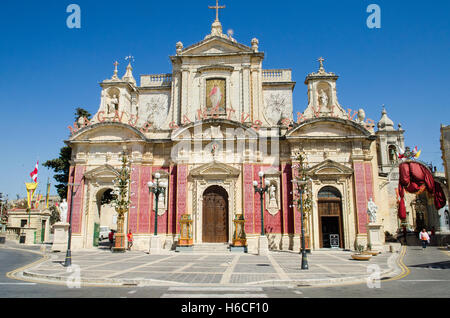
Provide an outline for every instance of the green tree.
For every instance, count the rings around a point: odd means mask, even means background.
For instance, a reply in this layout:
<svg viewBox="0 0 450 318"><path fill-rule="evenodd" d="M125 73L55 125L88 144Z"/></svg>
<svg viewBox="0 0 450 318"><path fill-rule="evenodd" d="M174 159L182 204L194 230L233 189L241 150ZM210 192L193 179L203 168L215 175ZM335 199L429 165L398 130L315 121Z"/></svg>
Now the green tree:
<svg viewBox="0 0 450 318"><path fill-rule="evenodd" d="M52 225L60 221L60 214L57 207L53 205L48 209L51 211L50 222L51 226Z"/></svg>
<svg viewBox="0 0 450 318"><path fill-rule="evenodd" d="M75 121L77 121L81 118L87 117L85 118L90 119L92 115L86 110L82 108L77 108L75 114Z"/></svg>
<svg viewBox="0 0 450 318"><path fill-rule="evenodd" d="M54 179L59 183L55 185L55 187L61 199L67 198L68 185L67 185L69 177L70 167L70 162L72 153L72 149L68 146L66 146L60 149L60 155L58 158L46 161L43 165L44 167L51 168L55 172ZM89 112L81 108L77 108L75 114L75 121L83 117L85 117L89 120L91 116Z"/></svg>
<svg viewBox="0 0 450 318"><path fill-rule="evenodd" d="M72 150L69 146L64 146L66 147L61 148L59 158L54 159L46 161L43 165L44 167L51 168L55 172L54 179L59 183L55 185L60 198L67 198L67 193L68 187L67 185L69 177L70 167L70 162L71 158Z"/></svg>

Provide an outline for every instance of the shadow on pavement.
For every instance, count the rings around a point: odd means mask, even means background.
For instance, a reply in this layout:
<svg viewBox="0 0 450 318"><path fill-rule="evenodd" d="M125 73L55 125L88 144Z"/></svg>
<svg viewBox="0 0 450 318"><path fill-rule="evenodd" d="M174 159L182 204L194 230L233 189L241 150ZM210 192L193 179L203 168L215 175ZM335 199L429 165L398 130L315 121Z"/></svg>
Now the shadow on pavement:
<svg viewBox="0 0 450 318"><path fill-rule="evenodd" d="M411 267L421 268L438 269L450 269L450 261L446 261L442 262L428 263L424 264L414 265L408 266Z"/></svg>

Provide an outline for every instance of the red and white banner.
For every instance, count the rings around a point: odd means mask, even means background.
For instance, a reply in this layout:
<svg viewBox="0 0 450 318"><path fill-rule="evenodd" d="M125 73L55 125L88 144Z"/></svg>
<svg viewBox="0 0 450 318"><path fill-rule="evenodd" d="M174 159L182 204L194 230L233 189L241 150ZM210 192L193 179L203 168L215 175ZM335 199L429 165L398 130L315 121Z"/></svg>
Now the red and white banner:
<svg viewBox="0 0 450 318"><path fill-rule="evenodd" d="M34 169L30 174L31 177L34 183L35 182L36 184L37 180L38 170L39 161L38 161Z"/></svg>

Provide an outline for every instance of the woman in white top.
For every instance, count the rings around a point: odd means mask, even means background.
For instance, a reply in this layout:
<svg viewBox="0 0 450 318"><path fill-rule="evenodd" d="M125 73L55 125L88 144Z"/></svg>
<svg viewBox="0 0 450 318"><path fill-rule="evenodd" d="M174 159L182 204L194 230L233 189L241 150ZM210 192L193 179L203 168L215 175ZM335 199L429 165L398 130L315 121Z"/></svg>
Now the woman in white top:
<svg viewBox="0 0 450 318"><path fill-rule="evenodd" d="M423 249L425 249L427 245L430 241L430 238L426 230L427 229L423 229L419 236L420 240L421 240Z"/></svg>

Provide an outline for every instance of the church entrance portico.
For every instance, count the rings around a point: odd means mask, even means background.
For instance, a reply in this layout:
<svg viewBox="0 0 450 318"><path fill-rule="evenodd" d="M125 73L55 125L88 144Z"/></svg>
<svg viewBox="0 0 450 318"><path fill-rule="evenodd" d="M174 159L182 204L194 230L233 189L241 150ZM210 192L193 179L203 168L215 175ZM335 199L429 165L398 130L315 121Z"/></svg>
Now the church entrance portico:
<svg viewBox="0 0 450 318"><path fill-rule="evenodd" d="M193 228L194 244L211 243L230 243L233 231L233 217L237 213L240 200L240 186L237 181L240 174L240 170L232 166L217 162L213 162L193 169L190 173L193 191L191 192L193 205Z"/></svg>
<svg viewBox="0 0 450 318"><path fill-rule="evenodd" d="M109 241L106 245L107 240L102 242L99 238L99 231L101 226L107 226L111 229L116 229L116 212L112 205L112 192L114 188L113 180L117 177L117 172L111 165L104 165L91 170L85 173L86 185L86 203L84 207L85 210L83 214L83 239L82 246L85 248L90 248L108 245L109 247Z"/></svg>

